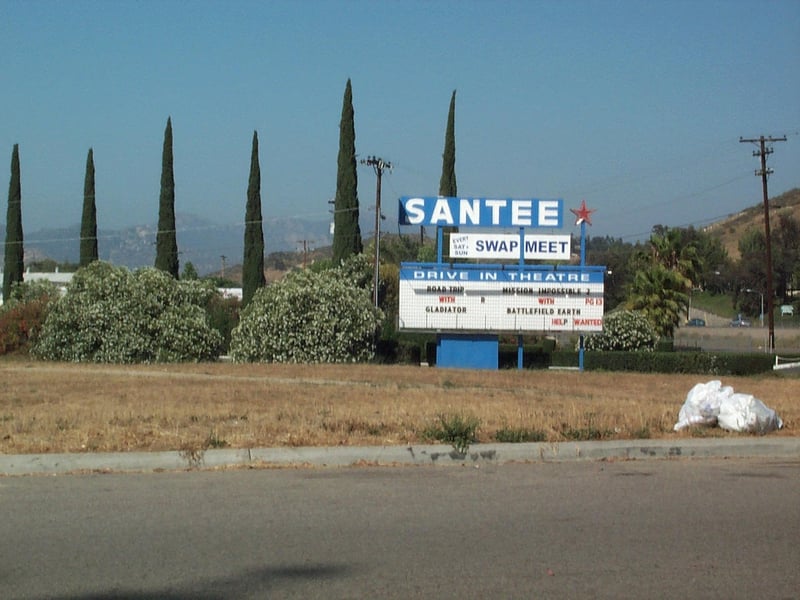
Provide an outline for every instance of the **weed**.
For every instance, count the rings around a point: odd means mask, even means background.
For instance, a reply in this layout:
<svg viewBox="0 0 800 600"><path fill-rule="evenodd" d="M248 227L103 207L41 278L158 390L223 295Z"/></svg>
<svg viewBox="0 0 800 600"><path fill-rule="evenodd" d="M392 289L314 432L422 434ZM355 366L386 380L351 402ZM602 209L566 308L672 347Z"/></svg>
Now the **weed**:
<svg viewBox="0 0 800 600"><path fill-rule="evenodd" d="M452 413L448 414L442 413L437 416L437 422L427 427L423 432L423 436L429 439L433 439L451 444L456 452L460 454L466 454L470 444L476 442L476 433L480 425L480 420L473 415L468 415Z"/></svg>
<svg viewBox="0 0 800 600"><path fill-rule="evenodd" d="M213 429L206 440L206 448L224 448L229 445L227 441L219 437L218 433Z"/></svg>
<svg viewBox="0 0 800 600"><path fill-rule="evenodd" d="M586 413L586 425L583 427L574 427L566 423L561 423L561 433L567 440L574 441L587 441L607 439L613 437L615 433L612 429L602 429L594 425L594 413Z"/></svg>
<svg viewBox="0 0 800 600"><path fill-rule="evenodd" d="M69 418L60 416L55 418L55 424L58 431L66 431L72 429L73 425L72 421Z"/></svg>
<svg viewBox="0 0 800 600"><path fill-rule="evenodd" d="M494 436L495 440L502 443L513 443L536 442L541 442L547 440L547 433L541 430L533 430L525 428L514 428L506 426L497 430Z"/></svg>

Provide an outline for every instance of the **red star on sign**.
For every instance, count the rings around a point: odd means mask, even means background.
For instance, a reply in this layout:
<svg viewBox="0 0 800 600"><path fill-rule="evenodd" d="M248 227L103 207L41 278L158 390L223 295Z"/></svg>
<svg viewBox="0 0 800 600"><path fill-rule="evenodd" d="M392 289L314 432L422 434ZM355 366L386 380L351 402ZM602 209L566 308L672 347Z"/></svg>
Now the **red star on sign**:
<svg viewBox="0 0 800 600"><path fill-rule="evenodd" d="M579 209L569 209L576 215L577 219L575 224L578 225L584 221L591 225L591 219L590 217L593 212L595 212L595 209L589 209L586 207L585 200L582 200L581 205Z"/></svg>

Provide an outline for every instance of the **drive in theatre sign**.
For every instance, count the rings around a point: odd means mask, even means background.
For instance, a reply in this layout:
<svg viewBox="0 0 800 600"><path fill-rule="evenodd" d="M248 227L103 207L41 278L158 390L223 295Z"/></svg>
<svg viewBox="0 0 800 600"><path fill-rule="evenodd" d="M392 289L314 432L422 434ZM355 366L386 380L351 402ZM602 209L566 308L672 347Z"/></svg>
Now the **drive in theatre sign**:
<svg viewBox="0 0 800 600"><path fill-rule="evenodd" d="M518 264L471 264L405 263L401 264L399 327L406 330L433 330L443 332L550 332L563 331L586 332L602 330L603 318L604 268L584 266L525 265L525 258L564 260L569 258L569 236L524 235L524 227L560 228L563 224L563 200L418 197L402 197L400 201L399 223L407 225L474 227L519 227L519 235L454 234L452 244L459 243L462 254L451 252L451 257L471 254L471 258L514 258Z"/></svg>

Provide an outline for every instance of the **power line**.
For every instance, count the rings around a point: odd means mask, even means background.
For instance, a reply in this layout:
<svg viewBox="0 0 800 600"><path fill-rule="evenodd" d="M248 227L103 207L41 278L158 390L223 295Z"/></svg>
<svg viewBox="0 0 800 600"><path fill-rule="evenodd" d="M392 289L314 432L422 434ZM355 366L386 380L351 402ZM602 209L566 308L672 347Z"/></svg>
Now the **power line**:
<svg viewBox="0 0 800 600"><path fill-rule="evenodd" d="M752 139L740 138L740 143L758 143L758 150L753 151L753 156L760 157L761 168L754 171L755 175L761 177L762 183L766 245L766 287L769 335L769 351L773 354L775 349L774 330L774 314L772 264L771 239L770 232L768 186L767 182L768 176L774 172L766 167L767 156L774 150L765 144L787 140L786 136L778 138L762 135L758 138Z"/></svg>

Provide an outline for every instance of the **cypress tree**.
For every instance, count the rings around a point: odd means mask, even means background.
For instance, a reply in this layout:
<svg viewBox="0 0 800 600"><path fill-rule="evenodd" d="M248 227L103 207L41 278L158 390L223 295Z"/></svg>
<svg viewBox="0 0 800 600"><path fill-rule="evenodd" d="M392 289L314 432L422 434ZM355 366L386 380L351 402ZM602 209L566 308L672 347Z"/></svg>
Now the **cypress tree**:
<svg viewBox="0 0 800 600"><path fill-rule="evenodd" d="M95 193L95 171L93 159L93 150L91 147L88 152L86 167L84 187L84 198L81 224L80 243L80 266L85 266L98 259L98 250Z"/></svg>
<svg viewBox="0 0 800 600"><path fill-rule="evenodd" d="M334 216L333 261L337 264L342 260L354 254L360 254L363 248L359 223L359 207L357 191L357 170L355 148L354 109L353 111L351 82L348 78L344 95L340 127L337 179L336 193L334 205Z"/></svg>
<svg viewBox="0 0 800 600"><path fill-rule="evenodd" d="M174 201L175 203L175 189L173 166L173 138L171 120L171 116L167 122L165 131L162 158L161 190L160 194L158 227L156 243L156 254L155 267L170 274L175 278L179 278L179 266L176 233Z"/></svg>
<svg viewBox="0 0 800 600"><path fill-rule="evenodd" d="M442 172L440 180L439 191L440 196L454 197L457 196L457 188L455 168L455 103L456 91L454 90L451 97L446 129L443 157ZM443 255L449 255L449 236L458 231L457 227L443 227Z"/></svg>
<svg viewBox="0 0 800 600"><path fill-rule="evenodd" d="M457 188L455 168L455 103L456 91L454 90L451 98L447 122L443 158L442 173L439 186L439 196L453 197L457 196Z"/></svg>
<svg viewBox="0 0 800 600"><path fill-rule="evenodd" d="M264 268L264 246L260 190L261 181L258 151L258 143L257 132L254 132L252 144L251 163L247 195L244 237L244 247L242 285L243 290L243 307L248 304L258 289L265 285Z"/></svg>
<svg viewBox="0 0 800 600"><path fill-rule="evenodd" d="M11 165L11 174L9 187L4 255L3 297L5 302L9 300L12 286L23 281L24 262L22 218L21 211L21 189L19 155L18 144L13 145Z"/></svg>

